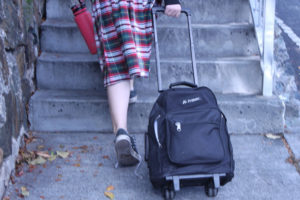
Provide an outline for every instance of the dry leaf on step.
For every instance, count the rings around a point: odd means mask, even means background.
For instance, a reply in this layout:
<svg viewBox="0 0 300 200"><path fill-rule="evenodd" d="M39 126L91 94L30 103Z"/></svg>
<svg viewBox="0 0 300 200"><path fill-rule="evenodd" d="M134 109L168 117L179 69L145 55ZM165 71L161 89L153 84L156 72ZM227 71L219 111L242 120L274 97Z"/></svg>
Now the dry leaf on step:
<svg viewBox="0 0 300 200"><path fill-rule="evenodd" d="M110 192L106 192L108 191L104 192L105 196L109 198L111 200L115 199L114 198L114 194Z"/></svg>
<svg viewBox="0 0 300 200"><path fill-rule="evenodd" d="M44 158L48 158L51 156L47 153L49 152L38 151L36 154L39 156L43 157Z"/></svg>
<svg viewBox="0 0 300 200"><path fill-rule="evenodd" d="M49 158L47 159L52 162L52 161L56 159L57 156L52 152L51 153L51 154Z"/></svg>
<svg viewBox="0 0 300 200"><path fill-rule="evenodd" d="M275 139L279 139L282 137L279 135L271 134L270 132L270 134L266 134L266 137L270 139L277 140Z"/></svg>
<svg viewBox="0 0 300 200"><path fill-rule="evenodd" d="M29 192L26 187L22 186L24 187L21 187L21 194L25 197L29 196Z"/></svg>
<svg viewBox="0 0 300 200"><path fill-rule="evenodd" d="M106 190L106 191L110 191L114 190L114 186L111 185L107 187Z"/></svg>
<svg viewBox="0 0 300 200"><path fill-rule="evenodd" d="M46 163L47 159L46 161L43 157L39 156L39 157L29 162L30 165L42 165L42 164Z"/></svg>
<svg viewBox="0 0 300 200"><path fill-rule="evenodd" d="M62 158L64 159L68 157L70 153L66 151L67 152L60 151L56 151L57 155Z"/></svg>
<svg viewBox="0 0 300 200"><path fill-rule="evenodd" d="M38 148L38 150L42 150L46 147L44 145L40 145L36 148Z"/></svg>

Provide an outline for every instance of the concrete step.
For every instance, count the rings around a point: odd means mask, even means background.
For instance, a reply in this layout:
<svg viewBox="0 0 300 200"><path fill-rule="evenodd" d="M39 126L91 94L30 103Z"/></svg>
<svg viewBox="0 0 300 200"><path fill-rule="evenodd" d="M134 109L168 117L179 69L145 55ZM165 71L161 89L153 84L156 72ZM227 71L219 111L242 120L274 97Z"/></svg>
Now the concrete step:
<svg viewBox="0 0 300 200"><path fill-rule="evenodd" d="M43 52L39 58L37 65L37 85L39 89L88 90L97 90L104 94L102 74L99 65L97 61L97 57L90 54L59 54ZM207 59L197 59L197 64L199 81L199 85L206 86L219 93L260 94L262 89L262 74L260 66L260 58L256 56L252 57L217 58ZM192 72L191 61L186 59L161 59L163 83L164 88L167 88L169 84L180 80L193 81ZM151 64L150 77L146 79L136 79L136 88L139 93L145 90L150 94L156 96L157 90L156 65L155 60L151 60Z"/></svg>
<svg viewBox="0 0 300 200"><path fill-rule="evenodd" d="M29 119L32 131L49 132L110 132L112 131L107 100L105 95L95 91L80 91L62 90L58 91L54 90L38 90L31 98L29 106ZM216 95L220 106L228 119L228 124L229 132L239 134L283 133L283 114L284 108L279 98L273 97L230 95ZM137 103L129 106L128 121L129 131L135 133L142 133L146 131L148 120L148 116L156 98L146 93L139 94L139 99Z"/></svg>
<svg viewBox="0 0 300 200"><path fill-rule="evenodd" d="M149 179L149 169L144 161L138 171L141 178L136 177L134 173L135 167L128 167L115 169L114 165L116 161L116 157L113 143L114 135L110 134L93 134L81 133L63 134L41 133L33 133L35 140L25 146L30 151L41 151L42 146L46 152L67 151L73 153L66 159L58 158L51 162L49 161L44 165L38 165L29 169L28 165L23 166L24 174L17 178L13 172L11 180L16 180L12 183L9 183L6 190L5 196L12 200L22 200L19 193L21 187L26 187L29 192L29 196L23 199L30 200L103 200L110 199L103 195L109 185L114 186L114 190L110 191L114 194L114 200L163 200L160 190L153 188ZM193 200L197 199L206 200L216 199L229 200L261 200L265 199L280 200L295 200L299 199L300 193L300 177L294 166L285 161L290 156L286 148L284 143L281 139L273 140L267 138L261 135L231 135L231 140L233 148L235 164L235 176L231 182L220 188L217 198L206 197L203 187L185 187L176 193L176 200ZM144 157L144 138L142 134L136 134L136 143L140 154ZM78 149L78 147L85 147L85 149ZM75 168L76 164L81 166Z"/></svg>
<svg viewBox="0 0 300 200"><path fill-rule="evenodd" d="M195 0L190 0L186 1L182 1L182 7L190 9L193 16L192 21L195 23L220 23L243 22L249 22L251 17L250 12L248 0ZM73 0L49 0L47 3L47 19L73 19L73 15L70 8ZM91 5L90 0L87 0L87 6L91 12ZM183 22L182 18L176 21ZM171 20L169 17L166 22Z"/></svg>
<svg viewBox="0 0 300 200"><path fill-rule="evenodd" d="M221 25L217 24L193 24L193 36L195 45L196 55L198 57L216 57L220 56L224 57L233 56L250 56L259 54L257 43L252 25L247 23L243 24L240 23L236 24L225 24ZM42 24L41 45L42 51L52 52L73 53L87 53L88 49L75 23L71 21L51 20L49 19ZM188 32L186 27L182 25L174 25L170 24L168 25L160 25L158 29L158 37L162 56L171 57L185 58L190 56L188 37Z"/></svg>

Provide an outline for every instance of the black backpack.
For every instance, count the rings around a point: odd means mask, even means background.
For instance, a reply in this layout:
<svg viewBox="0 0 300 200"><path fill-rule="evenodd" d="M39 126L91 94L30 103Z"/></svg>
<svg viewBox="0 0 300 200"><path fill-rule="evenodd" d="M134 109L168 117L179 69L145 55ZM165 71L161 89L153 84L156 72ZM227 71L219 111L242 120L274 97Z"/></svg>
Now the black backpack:
<svg viewBox="0 0 300 200"><path fill-rule="evenodd" d="M169 185L167 178L172 177L188 175L198 175L198 182L208 186L216 174L221 186L232 180L234 173L234 164L232 147L227 129L226 118L218 106L216 98L212 91L206 87L198 87L193 84L185 82L175 84L171 84L170 89L166 90L160 94L154 105L150 114L149 120L148 131L145 135L145 159L148 163L150 179L154 186L162 188ZM173 88L180 85L190 86L190 88ZM214 183L211 189L218 188L218 183Z"/></svg>

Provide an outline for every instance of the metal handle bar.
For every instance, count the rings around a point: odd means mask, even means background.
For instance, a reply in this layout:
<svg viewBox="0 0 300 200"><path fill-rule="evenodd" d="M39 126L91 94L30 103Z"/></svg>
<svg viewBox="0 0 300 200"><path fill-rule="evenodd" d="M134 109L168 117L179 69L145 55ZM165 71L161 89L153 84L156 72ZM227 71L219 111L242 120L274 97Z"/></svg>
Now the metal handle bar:
<svg viewBox="0 0 300 200"><path fill-rule="evenodd" d="M160 12L164 12L166 10L162 7L153 7L152 9L152 13L154 32L155 45L156 53L156 63L157 71L158 87L158 91L161 92L163 91L162 87L162 83L160 65L160 60L159 51L158 38L156 20L156 13ZM194 45L192 33L191 20L191 15L190 11L186 9L182 9L180 13L184 13L187 17L189 34L190 43L190 47L192 63L193 73L194 77L194 81L195 85L198 85L198 80L196 63Z"/></svg>

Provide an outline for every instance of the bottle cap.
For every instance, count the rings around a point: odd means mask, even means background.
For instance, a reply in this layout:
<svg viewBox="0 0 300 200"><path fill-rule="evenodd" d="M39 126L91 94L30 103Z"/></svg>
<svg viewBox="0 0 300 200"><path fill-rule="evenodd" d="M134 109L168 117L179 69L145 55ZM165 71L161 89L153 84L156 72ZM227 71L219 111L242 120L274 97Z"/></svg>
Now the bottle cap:
<svg viewBox="0 0 300 200"><path fill-rule="evenodd" d="M74 13L75 13L80 10L82 9L80 5L78 4L73 6L72 5L71 9L73 12Z"/></svg>

